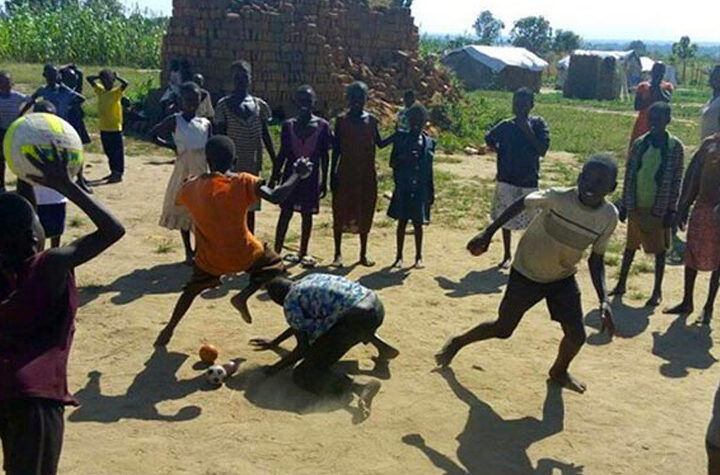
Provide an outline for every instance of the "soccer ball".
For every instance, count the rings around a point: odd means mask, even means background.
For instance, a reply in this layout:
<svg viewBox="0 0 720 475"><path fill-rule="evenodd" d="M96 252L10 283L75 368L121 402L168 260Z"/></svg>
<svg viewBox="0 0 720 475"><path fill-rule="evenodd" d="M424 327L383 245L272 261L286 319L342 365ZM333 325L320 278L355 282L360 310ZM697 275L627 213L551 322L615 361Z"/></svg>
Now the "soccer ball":
<svg viewBox="0 0 720 475"><path fill-rule="evenodd" d="M46 113L31 113L19 118L11 124L6 133L3 144L4 156L10 170L20 179L30 182L29 175L38 175L39 171L27 159L24 155L28 154L36 158L35 147L46 150L51 158L51 144L55 144L60 150L67 149L69 157L69 175L73 177L77 175L83 163L83 149L81 140L77 132L69 123L57 116Z"/></svg>
<svg viewBox="0 0 720 475"><path fill-rule="evenodd" d="M222 365L213 365L206 370L205 374L208 382L213 385L221 385L227 376L227 372Z"/></svg>

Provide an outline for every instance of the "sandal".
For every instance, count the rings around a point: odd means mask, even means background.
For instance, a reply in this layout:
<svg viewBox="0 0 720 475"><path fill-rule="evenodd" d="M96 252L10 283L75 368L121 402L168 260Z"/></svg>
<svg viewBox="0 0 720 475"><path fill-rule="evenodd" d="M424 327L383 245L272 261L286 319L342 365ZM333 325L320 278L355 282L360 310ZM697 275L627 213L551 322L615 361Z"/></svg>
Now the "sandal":
<svg viewBox="0 0 720 475"><path fill-rule="evenodd" d="M301 266L304 268L314 268L317 264L317 260L310 256L306 256L302 258L301 262Z"/></svg>
<svg viewBox="0 0 720 475"><path fill-rule="evenodd" d="M300 263L302 259L296 254L288 254L284 256L283 260L289 264L294 265Z"/></svg>

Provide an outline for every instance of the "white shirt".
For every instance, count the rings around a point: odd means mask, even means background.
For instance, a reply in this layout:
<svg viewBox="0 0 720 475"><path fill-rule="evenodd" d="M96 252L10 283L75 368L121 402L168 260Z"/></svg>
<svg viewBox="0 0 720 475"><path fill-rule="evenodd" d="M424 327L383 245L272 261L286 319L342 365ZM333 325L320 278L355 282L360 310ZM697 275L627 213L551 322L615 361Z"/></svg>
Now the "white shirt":
<svg viewBox="0 0 720 475"><path fill-rule="evenodd" d="M705 138L720 132L720 96L709 101L703 106L701 116L701 141Z"/></svg>

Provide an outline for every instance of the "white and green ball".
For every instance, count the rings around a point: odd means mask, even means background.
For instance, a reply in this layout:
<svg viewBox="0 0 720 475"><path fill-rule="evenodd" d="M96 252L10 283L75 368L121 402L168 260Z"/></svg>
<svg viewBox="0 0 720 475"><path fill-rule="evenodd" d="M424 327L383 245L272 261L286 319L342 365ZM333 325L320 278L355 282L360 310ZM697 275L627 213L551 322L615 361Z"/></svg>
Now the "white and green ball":
<svg viewBox="0 0 720 475"><path fill-rule="evenodd" d="M51 145L55 144L59 150L67 149L69 158L68 166L69 175L74 177L79 172L83 162L83 149L81 140L77 132L68 122L57 116L46 113L31 113L19 118L11 124L6 133L3 144L3 151L8 167L17 177L25 181L32 182L29 175L39 175L40 173L32 163L26 158L26 153L38 159L35 149L37 147L47 151L48 156L52 159Z"/></svg>

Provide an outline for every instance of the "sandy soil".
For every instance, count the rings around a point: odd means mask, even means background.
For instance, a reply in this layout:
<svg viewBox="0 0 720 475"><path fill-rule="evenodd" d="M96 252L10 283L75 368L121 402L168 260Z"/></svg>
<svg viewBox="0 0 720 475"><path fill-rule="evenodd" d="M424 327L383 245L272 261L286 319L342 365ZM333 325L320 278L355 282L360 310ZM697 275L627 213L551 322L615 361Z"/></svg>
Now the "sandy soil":
<svg viewBox="0 0 720 475"><path fill-rule="evenodd" d="M433 373L433 355L449 336L495 315L507 276L494 268L501 254L499 241L485 257L472 259L463 249L472 232L448 231L431 225L426 234L425 271L385 271L394 254L394 228L374 229L370 248L379 265L374 269L348 268L347 275L380 292L388 313L380 333L399 347L403 354L387 368L373 368L370 348L352 349L341 366L353 373L380 377L384 382L369 419L356 425L356 401L321 401L294 387L287 372L269 380L259 375L256 367L274 361L275 354L253 352L246 342L253 336L273 336L284 328L281 309L261 296L249 302L256 318L253 326L245 325L229 304L229 294L244 285L244 278L235 278L197 301L166 351L153 351L152 342L170 313L190 269L180 264L183 249L179 237L156 226L170 165L156 165L166 159L132 157L124 184L98 188L96 195L120 216L129 230L124 240L95 261L78 270L82 301L70 370L70 387L84 405L68 411L61 474L173 473L227 474L246 473L578 473L595 474L702 473L705 464L704 433L717 380L712 333L641 307L642 301L629 300L616 308L620 336L611 342L597 333L598 317L593 311L586 316L590 338L572 369L590 388L584 396L546 385L546 375L562 333L541 304L531 311L512 338L468 347L454 360L453 371ZM208 388L197 365L197 350L204 341L220 347L222 361L244 357L239 373L220 389ZM325 203L310 247L327 263L332 257L329 206ZM270 239L278 212L266 204L259 220L260 236ZM676 301L680 294L681 268L670 267L665 301ZM587 270L579 272L587 311L596 304ZM646 274L634 277L632 284L647 295L651 281ZM348 236L345 253L348 263L357 255L357 239ZM92 229L86 218L69 229L68 238ZM105 165L94 155L90 176L104 176ZM698 299L703 298L707 280L698 283ZM294 244L300 227L297 218L292 224ZM414 250L409 237L407 256Z"/></svg>

